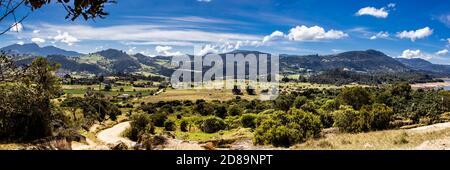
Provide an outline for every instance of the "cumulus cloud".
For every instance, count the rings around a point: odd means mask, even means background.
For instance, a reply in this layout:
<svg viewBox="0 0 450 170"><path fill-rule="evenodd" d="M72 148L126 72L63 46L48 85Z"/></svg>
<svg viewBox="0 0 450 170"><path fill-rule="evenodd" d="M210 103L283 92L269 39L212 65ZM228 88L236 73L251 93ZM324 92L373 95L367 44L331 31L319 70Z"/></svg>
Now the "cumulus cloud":
<svg viewBox="0 0 450 170"><path fill-rule="evenodd" d="M183 53L179 52L180 51L174 52L170 51L173 49L171 46L157 46L156 45L155 50L158 55L169 56L174 56L183 55Z"/></svg>
<svg viewBox="0 0 450 170"><path fill-rule="evenodd" d="M36 38L32 38L31 41L38 44L44 43L47 41L45 39L41 38L34 37Z"/></svg>
<svg viewBox="0 0 450 170"><path fill-rule="evenodd" d="M15 23L11 25L11 27L10 31L15 32L21 32L23 29L23 25L20 23Z"/></svg>
<svg viewBox="0 0 450 170"><path fill-rule="evenodd" d="M303 25L301 26L297 26L289 31L289 33L287 36L290 40L299 41L308 41L321 40L336 39L340 39L348 36L348 34L338 30L334 30L332 29L328 31L325 31L325 29L321 27L317 26L308 27Z"/></svg>
<svg viewBox="0 0 450 170"><path fill-rule="evenodd" d="M22 45L26 44L22 41L18 41L17 44Z"/></svg>
<svg viewBox="0 0 450 170"><path fill-rule="evenodd" d="M57 31L58 35L57 34L54 38L53 36L53 40L58 41L56 42L61 42L65 43L70 46L79 41L77 38L71 35L67 32L62 33L61 31Z"/></svg>
<svg viewBox="0 0 450 170"><path fill-rule="evenodd" d="M271 34L267 36L264 37L262 41L264 43L265 43L274 39L278 38L283 37L285 36L283 32L276 30L278 31L275 31Z"/></svg>
<svg viewBox="0 0 450 170"><path fill-rule="evenodd" d="M368 15L371 16L378 18L387 18L389 14L389 10L393 9L397 6L396 5L395 3L390 3L386 6L388 7L383 7L378 9L378 8L367 6L369 7L365 7L358 10L355 15L358 16Z"/></svg>
<svg viewBox="0 0 450 170"><path fill-rule="evenodd" d="M402 39L406 38L409 39L414 42L416 39L420 39L424 38L433 34L433 30L428 27L426 27L421 29L415 30L398 32L396 36Z"/></svg>
<svg viewBox="0 0 450 170"><path fill-rule="evenodd" d="M430 60L432 57L431 55L423 53L421 50L412 50L408 49L403 51L401 56L399 57L404 58L410 59L415 58L421 58L426 60Z"/></svg>
<svg viewBox="0 0 450 170"><path fill-rule="evenodd" d="M378 33L377 34L370 37L371 40L380 39L381 38L382 39L389 38L389 33L388 32L384 32L382 31Z"/></svg>
<svg viewBox="0 0 450 170"><path fill-rule="evenodd" d="M379 9L372 7L363 7L365 8L361 8L356 14L357 16L368 15L373 16L379 18L387 18L389 14L388 11L385 10L385 8L381 8Z"/></svg>
<svg viewBox="0 0 450 170"><path fill-rule="evenodd" d="M447 49L442 49L444 50L441 50L435 53L436 55L443 56L447 55L449 52Z"/></svg>

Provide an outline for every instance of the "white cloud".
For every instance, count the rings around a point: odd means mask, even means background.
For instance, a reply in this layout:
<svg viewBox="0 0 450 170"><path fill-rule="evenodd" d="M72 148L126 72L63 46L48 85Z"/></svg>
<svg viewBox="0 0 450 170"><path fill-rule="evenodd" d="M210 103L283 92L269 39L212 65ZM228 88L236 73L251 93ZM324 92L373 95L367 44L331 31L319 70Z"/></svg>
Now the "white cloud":
<svg viewBox="0 0 450 170"><path fill-rule="evenodd" d="M195 51L196 55L201 55L199 56L205 55L209 53L213 53L215 54L219 53L220 47L214 45L208 44L204 45L200 50L201 51L196 52Z"/></svg>
<svg viewBox="0 0 450 170"><path fill-rule="evenodd" d="M447 39L447 40L450 45L450 38Z"/></svg>
<svg viewBox="0 0 450 170"><path fill-rule="evenodd" d="M326 31L322 27L316 26L308 27L303 25L301 26L297 26L289 31L289 33L287 36L290 40L299 41L321 40L334 39L340 39L348 36L347 34L341 31L330 29L332 30Z"/></svg>
<svg viewBox="0 0 450 170"><path fill-rule="evenodd" d="M37 34L41 31L39 30L33 30L34 35L35 34Z"/></svg>
<svg viewBox="0 0 450 170"><path fill-rule="evenodd" d="M133 54L137 47L132 47L128 49L128 53Z"/></svg>
<svg viewBox="0 0 450 170"><path fill-rule="evenodd" d="M62 33L61 31L57 31L58 33L59 34L54 37L53 36L53 40L60 42L66 43L66 44L70 46L79 41L77 38L71 35L67 32Z"/></svg>
<svg viewBox="0 0 450 170"><path fill-rule="evenodd" d="M416 39L420 39L424 38L433 34L433 30L428 27L427 27L413 31L406 31L398 32L396 36L402 39L407 38L414 42Z"/></svg>
<svg viewBox="0 0 450 170"><path fill-rule="evenodd" d="M22 41L18 41L20 42L17 42L17 44L22 45L26 44Z"/></svg>
<svg viewBox="0 0 450 170"><path fill-rule="evenodd" d="M449 52L447 49L442 49L444 50L441 50L435 53L436 55L443 56L447 55Z"/></svg>
<svg viewBox="0 0 450 170"><path fill-rule="evenodd" d="M211 0L196 0L199 2L211 2Z"/></svg>
<svg viewBox="0 0 450 170"><path fill-rule="evenodd" d="M285 37L284 33L280 31L276 30L278 31L275 31L270 35L264 37L262 41L262 43L265 43L274 39L282 37Z"/></svg>
<svg viewBox="0 0 450 170"><path fill-rule="evenodd" d="M251 40L261 40L260 36L246 34L228 33L223 32L207 31L187 29L181 29L166 27L159 25L120 25L105 27L95 27L83 25L56 25L44 24L39 27L43 36L53 36L53 33L61 30L65 32L79 40L113 41L130 42L130 41L137 42L141 41L146 42L152 41L153 42L193 42L214 43L222 40L226 41Z"/></svg>
<svg viewBox="0 0 450 170"><path fill-rule="evenodd" d="M176 52L171 52L172 49L174 49L170 46L157 46L156 45L155 50L158 55L169 56L173 56L182 55L184 54L178 51Z"/></svg>
<svg viewBox="0 0 450 170"><path fill-rule="evenodd" d="M403 51L401 56L399 57L404 58L410 59L415 58L421 58L426 60L430 60L432 57L431 55L423 53L423 52L420 51L422 50L412 50L408 49Z"/></svg>
<svg viewBox="0 0 450 170"><path fill-rule="evenodd" d="M390 8L395 8L396 6L396 4L394 3L390 3L386 6Z"/></svg>
<svg viewBox="0 0 450 170"><path fill-rule="evenodd" d="M389 14L387 10L384 8L376 9L378 8L370 7L363 7L365 8L361 8L356 14L357 16L368 15L373 16L379 18L387 18Z"/></svg>
<svg viewBox="0 0 450 170"><path fill-rule="evenodd" d="M15 23L11 25L11 27L10 31L15 32L21 32L23 29L23 25L20 23Z"/></svg>
<svg viewBox="0 0 450 170"><path fill-rule="evenodd" d="M34 37L36 38L32 38L31 41L38 44L45 43L46 40L45 39Z"/></svg>
<svg viewBox="0 0 450 170"><path fill-rule="evenodd" d="M384 32L382 31L378 33L377 34L372 36L372 37L369 38L372 40L378 39L383 38L381 39L389 38L389 33L388 32Z"/></svg>

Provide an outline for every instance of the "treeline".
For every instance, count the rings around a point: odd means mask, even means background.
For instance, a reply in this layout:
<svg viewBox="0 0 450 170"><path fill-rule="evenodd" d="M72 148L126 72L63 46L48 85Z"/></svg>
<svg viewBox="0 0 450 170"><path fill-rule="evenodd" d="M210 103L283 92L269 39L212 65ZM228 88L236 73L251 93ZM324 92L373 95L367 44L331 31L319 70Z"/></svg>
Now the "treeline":
<svg viewBox="0 0 450 170"><path fill-rule="evenodd" d="M443 113L450 111L450 93L446 91L439 91L433 90L429 91L419 90L414 91L407 83L398 83L396 84L373 88L354 87L341 89L327 90L316 90L312 89L280 95L277 99L272 101L248 100L238 98L227 101L210 101L198 100L194 102L188 101L176 101L152 103L142 103L139 109L142 113L133 117L132 127L128 134L131 139L140 141L141 136L147 136L154 133L154 127L162 127L168 131L178 130L187 132L194 131L201 131L207 133L214 133L219 131L243 127L252 129L254 136L253 140L255 144L280 146L287 147L316 137L320 137L320 133L323 128L337 127L341 131L351 133L397 128L407 125L418 124L431 124L443 121ZM168 115L176 115L176 119L171 119Z"/></svg>
<svg viewBox="0 0 450 170"><path fill-rule="evenodd" d="M316 74L312 75L306 79L298 80L301 81L307 81L312 83L325 84L329 84L342 85L354 83L370 85L387 84L398 82L419 83L433 82L435 81L432 76L426 74L415 72L390 73L360 73L352 71L348 71L341 69L332 69L334 70L329 70Z"/></svg>

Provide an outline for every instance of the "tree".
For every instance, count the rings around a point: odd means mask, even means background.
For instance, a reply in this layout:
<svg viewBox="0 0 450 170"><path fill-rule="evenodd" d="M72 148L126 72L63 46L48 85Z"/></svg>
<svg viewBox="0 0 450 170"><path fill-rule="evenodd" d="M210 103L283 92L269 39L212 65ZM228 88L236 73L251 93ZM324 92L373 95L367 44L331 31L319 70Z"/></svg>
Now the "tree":
<svg viewBox="0 0 450 170"><path fill-rule="evenodd" d="M0 54L0 82L10 81L14 81L13 80L17 72L16 66L11 58L3 54Z"/></svg>
<svg viewBox="0 0 450 170"><path fill-rule="evenodd" d="M304 142L307 140L318 136L322 128L319 116L313 114L299 109L292 108L288 113L281 111L277 111L268 117L263 120L259 126L255 129L254 134L254 138L253 140L255 144L271 144L275 146L289 147L290 146L299 143Z"/></svg>
<svg viewBox="0 0 450 170"><path fill-rule="evenodd" d="M52 122L57 119L55 116L57 112L53 109L50 100L56 98L60 93L60 91L57 79L54 73L59 67L56 65L52 65L44 58L41 57L34 60L29 67L25 68L23 73L19 79L13 83L9 84L2 84L0 91L0 120L1 124L0 131L0 138L17 139L26 139L30 140L50 136L52 135Z"/></svg>
<svg viewBox="0 0 450 170"><path fill-rule="evenodd" d="M85 107L84 99L80 97L69 97L63 101L60 106L62 107L66 107L70 108L73 115L74 120L76 121L77 119L76 115L76 111L78 108L82 108Z"/></svg>
<svg viewBox="0 0 450 170"><path fill-rule="evenodd" d="M364 105L370 104L371 97L370 94L365 88L361 87L349 87L351 88L346 88L340 93L338 97L342 102L344 104L348 105L353 106L354 109L358 110Z"/></svg>
<svg viewBox="0 0 450 170"><path fill-rule="evenodd" d="M41 8L53 2L60 5L67 13L65 18L73 21L82 16L84 20L94 19L99 18L103 18L108 15L104 8L108 4L116 3L116 0L0 0L1 11L0 18L0 23L10 17L14 20L14 23L5 29L0 34L1 35L18 26L31 12ZM19 11L25 11L21 8L26 8L27 13L20 15L16 13Z"/></svg>

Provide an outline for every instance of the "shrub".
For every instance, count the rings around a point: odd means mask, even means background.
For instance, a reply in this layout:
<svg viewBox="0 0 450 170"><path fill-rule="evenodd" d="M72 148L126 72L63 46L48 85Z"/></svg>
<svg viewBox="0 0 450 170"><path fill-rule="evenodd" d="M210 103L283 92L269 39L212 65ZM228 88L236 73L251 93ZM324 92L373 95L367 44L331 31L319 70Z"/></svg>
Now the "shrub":
<svg viewBox="0 0 450 170"><path fill-rule="evenodd" d="M301 107L305 104L306 104L307 100L308 99L304 96L299 96L295 98L294 103L294 107L299 109Z"/></svg>
<svg viewBox="0 0 450 170"><path fill-rule="evenodd" d="M363 106L369 104L370 104L370 98L371 100L370 94L365 88L361 87L349 87L351 88L346 88L340 93L338 97L342 102L344 104L348 105L353 106L354 109L358 110Z"/></svg>
<svg viewBox="0 0 450 170"><path fill-rule="evenodd" d="M187 132L188 130L189 123L186 119L182 119L180 123L180 130L183 132Z"/></svg>
<svg viewBox="0 0 450 170"><path fill-rule="evenodd" d="M368 122L369 117L367 113L368 112L362 112L354 110L351 106L341 106L341 108L333 113L334 117L334 126L338 127L341 131L347 132L351 132L355 133L360 132L367 131L369 130L370 122Z"/></svg>
<svg viewBox="0 0 450 170"><path fill-rule="evenodd" d="M256 118L257 118L256 114L244 114L243 116L242 114L240 121L241 119L241 125L246 128L255 128L256 126Z"/></svg>
<svg viewBox="0 0 450 170"><path fill-rule="evenodd" d="M166 121L167 117L168 116L164 113L160 112L161 113L158 113L151 115L152 122L154 125L155 126L160 127L164 127L164 122Z"/></svg>
<svg viewBox="0 0 450 170"><path fill-rule="evenodd" d="M309 139L318 136L321 130L322 125L319 117L309 112L293 108L287 114L282 111L278 111L274 113L267 118L263 120L261 124L255 129L254 136L254 144L271 144L275 146L289 147L294 144L304 142Z"/></svg>
<svg viewBox="0 0 450 170"><path fill-rule="evenodd" d="M370 129L373 130L380 130L387 129L389 126L390 121L393 114L393 112L392 108L388 107L384 104L373 104L370 113L371 121L370 126L371 124Z"/></svg>
<svg viewBox="0 0 450 170"><path fill-rule="evenodd" d="M125 136L132 140L137 141L142 134L149 133L153 134L154 132L154 128L151 119L148 115L139 113L138 114L132 115L131 118L130 129L125 132Z"/></svg>
<svg viewBox="0 0 450 170"><path fill-rule="evenodd" d="M176 129L175 122L169 119L167 119L164 123L164 127L166 131L175 131Z"/></svg>
<svg viewBox="0 0 450 170"><path fill-rule="evenodd" d="M242 109L239 105L235 104L234 104L230 106L229 105L228 111L228 115L232 116L241 115L242 111Z"/></svg>
<svg viewBox="0 0 450 170"><path fill-rule="evenodd" d="M214 133L220 130L222 130L226 128L225 122L220 118L214 116L210 116L202 120L201 125L200 127L203 132L210 133Z"/></svg>

